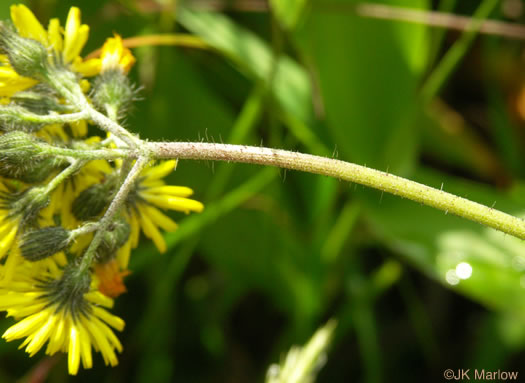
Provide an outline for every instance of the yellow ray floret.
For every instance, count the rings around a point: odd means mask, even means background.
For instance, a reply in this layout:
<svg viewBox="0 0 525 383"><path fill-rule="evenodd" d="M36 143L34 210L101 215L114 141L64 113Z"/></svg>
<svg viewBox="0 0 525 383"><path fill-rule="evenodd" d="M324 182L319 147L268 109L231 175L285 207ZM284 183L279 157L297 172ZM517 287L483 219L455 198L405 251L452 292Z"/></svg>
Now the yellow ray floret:
<svg viewBox="0 0 525 383"><path fill-rule="evenodd" d="M89 27L85 24L81 24L81 15L80 10L76 7L71 7L63 31L58 20L59 19L51 19L47 31L42 25L35 16L25 5L20 4L11 6L11 18L19 34L23 37L30 38L38 41L46 47L53 49L64 64L69 64L75 72L87 77L97 75L100 71L100 60L96 59L84 60L79 56L86 43L89 36Z"/></svg>
<svg viewBox="0 0 525 383"><path fill-rule="evenodd" d="M114 301L95 290L84 294L79 299L83 300L74 305L52 298L49 288L54 281L58 281L62 277L63 270L57 267L42 271L34 279L30 270L35 266L25 261L20 264L13 280L9 283L0 283L0 310L5 311L19 321L8 329L2 336L8 341L25 338L20 347L25 347L26 351L30 356L34 355L47 343L45 354L51 355L57 352L68 352L68 369L70 374L76 375L81 362L85 369L92 367L92 348L101 353L106 364L114 366L118 363L116 352L122 352L122 346L110 327L122 332L125 322L107 311L101 307L111 308ZM78 311L76 307L84 307Z"/></svg>
<svg viewBox="0 0 525 383"><path fill-rule="evenodd" d="M14 94L21 91L25 90L37 84L37 81L33 79L21 76L10 66L8 58L6 55L0 55L0 97L10 97Z"/></svg>
<svg viewBox="0 0 525 383"><path fill-rule="evenodd" d="M162 179L174 170L177 162L171 159L155 166L151 166L143 170L136 187L136 197L128 208L126 218L131 228L130 240L119 252L117 259L123 269L127 267L130 249L138 245L139 237L141 230L146 237L150 238L161 253L167 250L166 243L160 229L169 232L175 231L178 226L171 218L164 214L162 210L173 210L183 212L187 214L191 212L201 212L205 206L200 202L189 198L193 193L192 189L187 187L167 185Z"/></svg>
<svg viewBox="0 0 525 383"><path fill-rule="evenodd" d="M104 44L102 50L100 59L101 61L101 71L103 72L114 69L119 69L126 73L129 71L136 61L130 50L123 45L122 38L116 33L113 38L108 38Z"/></svg>

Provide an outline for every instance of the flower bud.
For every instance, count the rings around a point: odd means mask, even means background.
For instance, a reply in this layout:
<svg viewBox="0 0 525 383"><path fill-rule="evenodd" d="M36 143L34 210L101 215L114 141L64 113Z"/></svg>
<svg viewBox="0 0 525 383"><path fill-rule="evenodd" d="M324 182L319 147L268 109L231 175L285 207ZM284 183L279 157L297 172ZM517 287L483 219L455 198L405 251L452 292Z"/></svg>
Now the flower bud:
<svg viewBox="0 0 525 383"><path fill-rule="evenodd" d="M90 273L82 272L78 273L78 262L70 262L65 267L61 278L57 280L52 280L47 282L47 286L44 286L48 289L49 301L58 303L61 306L68 306L67 308L73 313L77 313L90 309L83 295L88 292L90 289L91 278Z"/></svg>
<svg viewBox="0 0 525 383"><path fill-rule="evenodd" d="M48 70L48 50L38 41L20 36L8 23L2 22L0 25L0 48L7 54L10 63L17 73L23 76L33 78L40 80L46 77Z"/></svg>
<svg viewBox="0 0 525 383"><path fill-rule="evenodd" d="M35 183L40 182L47 178L51 173L66 163L64 159L47 156L45 149L48 144L39 140L27 133L19 131L13 131L0 136L0 176L17 179L27 183Z"/></svg>
<svg viewBox="0 0 525 383"><path fill-rule="evenodd" d="M73 202L72 207L72 212L75 217L76 218L81 221L85 221L96 218L101 214L111 201L114 186L110 179L101 184L96 184L82 191Z"/></svg>
<svg viewBox="0 0 525 383"><path fill-rule="evenodd" d="M23 161L27 157L36 157L42 155L42 150L41 143L36 138L25 132L14 131L0 136L0 152L2 156L11 160L16 161Z"/></svg>
<svg viewBox="0 0 525 383"><path fill-rule="evenodd" d="M28 110L17 105L9 105L5 106L0 106L0 130L5 132L16 131L20 131L32 132L40 130L44 125L44 124L31 121L31 114Z"/></svg>
<svg viewBox="0 0 525 383"><path fill-rule="evenodd" d="M117 113L121 113L130 107L135 97L135 89L126 75L121 70L113 69L102 73L96 80L93 86L92 100L95 105L101 110L113 109Z"/></svg>
<svg viewBox="0 0 525 383"><path fill-rule="evenodd" d="M10 98L12 102L34 113L41 114L48 114L51 112L71 112L71 107L67 105L59 103L57 96L53 90L43 83L39 83L30 90L18 92Z"/></svg>
<svg viewBox="0 0 525 383"><path fill-rule="evenodd" d="M114 37L107 39L102 48L101 55L101 71L102 73L113 70L118 70L124 73L128 73L131 68L134 64L136 60L129 49L124 46L121 36L115 33Z"/></svg>
<svg viewBox="0 0 525 383"><path fill-rule="evenodd" d="M47 227L27 232L21 237L21 243L20 248L22 256L29 261L36 261L44 259L66 249L70 243L71 237L71 232L59 226L55 227Z"/></svg>
<svg viewBox="0 0 525 383"><path fill-rule="evenodd" d="M108 229L103 235L102 241L97 249L97 262L104 263L109 261L116 255L116 251L125 244L129 237L131 230L130 226L124 219L120 219L113 222Z"/></svg>
<svg viewBox="0 0 525 383"><path fill-rule="evenodd" d="M16 218L20 220L20 227L23 228L35 226L40 211L48 205L50 201L49 195L43 193L43 189L39 187L32 187L20 193L12 194L5 192L0 192L0 209L7 210L8 212L8 217Z"/></svg>
<svg viewBox="0 0 525 383"><path fill-rule="evenodd" d="M43 159L39 161L36 161L22 169L18 171L10 176L6 175L7 178L13 178L29 184L34 184L39 183L47 179L49 176L65 166L67 163L67 161L61 158L55 158L49 157Z"/></svg>

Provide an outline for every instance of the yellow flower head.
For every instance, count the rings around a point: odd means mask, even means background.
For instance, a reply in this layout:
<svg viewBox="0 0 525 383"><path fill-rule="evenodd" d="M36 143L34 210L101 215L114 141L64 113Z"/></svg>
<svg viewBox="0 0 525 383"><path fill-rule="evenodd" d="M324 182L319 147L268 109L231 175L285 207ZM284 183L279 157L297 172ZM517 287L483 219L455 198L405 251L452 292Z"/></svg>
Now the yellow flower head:
<svg viewBox="0 0 525 383"><path fill-rule="evenodd" d="M126 73L129 71L136 61L130 50L123 46L122 38L116 33L113 38L108 38L102 47L101 58L101 73L110 70L119 69Z"/></svg>
<svg viewBox="0 0 525 383"><path fill-rule="evenodd" d="M47 31L31 11L24 5L20 4L11 6L11 19L19 35L39 42L50 51L54 53L54 57L65 65L69 65L74 72L86 77L97 75L100 71L100 59L83 60L80 56L81 51L87 41L89 33L89 27L80 21L80 11L76 6L70 9L66 22L65 28L61 28L59 20L55 18L50 20ZM34 79L25 77L18 74L10 64L6 55L0 55L0 97L10 97L14 94L32 87L39 82Z"/></svg>
<svg viewBox="0 0 525 383"><path fill-rule="evenodd" d="M19 34L23 37L33 39L39 42L46 47L53 50L58 58L65 64L71 65L72 70L86 77L97 75L100 71L100 62L96 59L92 59L83 61L80 54L87 41L89 34L89 27L85 24L81 24L81 15L80 10L76 7L71 7L66 22L65 29L61 28L59 20L54 18L49 21L48 29L46 30L31 11L24 5L20 4L11 6L11 18Z"/></svg>
<svg viewBox="0 0 525 383"><path fill-rule="evenodd" d="M69 374L76 375L82 362L84 368L92 368L92 348L101 353L105 363L113 366L118 363L116 353L123 349L113 330L123 331L124 321L105 310L113 306L112 298L126 291L123 280L126 275L131 249L137 247L141 230L161 252L165 252L167 247L161 231L174 231L178 226L163 210L173 210L186 213L203 211L202 203L189 198L194 192L188 187L166 185L162 179L175 169L176 161L167 161L130 172L133 160L125 154L128 149L141 153L140 140L122 132L122 127L116 125L133 100L136 91L126 75L136 61L117 33L105 42L99 58L83 60L80 55L89 35L89 27L81 22L79 8L72 7L63 28L58 19L52 19L45 28L25 5L15 5L10 8L14 28L0 22L0 38L5 55L0 55L0 103L3 107L1 138L0 185L0 310L17 321L2 336L8 341L25 338L20 347L32 356L44 347L46 355L67 351ZM115 134L103 141L98 137L79 139L88 135L88 120ZM108 149L113 146L119 147L118 156L128 159L114 161ZM92 88L89 99L85 94ZM137 165L144 165L139 157Z"/></svg>
<svg viewBox="0 0 525 383"><path fill-rule="evenodd" d="M3 268L0 269L0 281L7 282L11 280L13 276L15 266L19 263L20 257L17 238L25 229L28 224L31 225L36 222L44 226L52 225L52 221L40 216L40 211L46 202L44 198L40 200L32 198L34 194L34 190L28 189L22 192L14 193L0 183L0 261L7 257Z"/></svg>
<svg viewBox="0 0 525 383"><path fill-rule="evenodd" d="M68 269L61 269L57 267L51 267L34 275L34 264L25 261L20 264L13 280L9 283L0 283L0 309L19 321L8 329L2 336L8 341L26 338L20 347L26 347L26 352L33 356L47 343L45 354L52 355L58 352L67 352L69 373L76 376L81 361L84 368L92 368L92 348L101 353L106 365L115 366L118 362L115 351L122 352L122 346L110 327L123 331L124 321L108 312L102 307L111 308L113 304L112 300L95 290L95 283L87 281L86 290L76 284L72 286L67 284L67 278L63 278Z"/></svg>
<svg viewBox="0 0 525 383"><path fill-rule="evenodd" d="M148 238L152 239L154 243L160 252L166 252L166 244L162 235L159 230L159 227L166 231L171 232L177 230L177 224L163 213L159 209L168 209L183 212L187 214L191 212L201 212L204 207L201 202L187 198L193 194L193 190L187 187L166 185L162 178L166 176L174 170L176 166L176 160L170 160L143 170L141 177L138 181L135 192L130 199L129 220L131 228L131 234L130 238L132 247L138 246L139 233L141 229Z"/></svg>

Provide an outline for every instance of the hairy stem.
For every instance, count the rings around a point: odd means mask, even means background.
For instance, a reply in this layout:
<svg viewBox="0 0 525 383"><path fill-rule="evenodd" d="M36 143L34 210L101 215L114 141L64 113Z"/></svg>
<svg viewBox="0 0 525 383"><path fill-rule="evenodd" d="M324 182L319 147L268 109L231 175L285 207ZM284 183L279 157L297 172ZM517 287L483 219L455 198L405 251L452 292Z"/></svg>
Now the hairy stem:
<svg viewBox="0 0 525 383"><path fill-rule="evenodd" d="M49 194L68 178L74 174L84 166L87 161L82 159L78 159L73 162L66 168L51 180L42 190L42 194Z"/></svg>
<svg viewBox="0 0 525 383"><path fill-rule="evenodd" d="M128 131L110 118L96 110L90 103L77 82L68 75L70 74L59 71L55 71L52 75L47 76L47 82L61 94L66 100L79 109L84 116L89 118L101 129L114 135L123 141L131 148L135 148L140 147L141 140Z"/></svg>
<svg viewBox="0 0 525 383"><path fill-rule="evenodd" d="M328 176L364 185L412 200L488 226L525 240L525 221L521 219L458 196L406 179L384 172L358 165L338 160L295 152L268 148L225 144L175 142L173 143L148 143L149 148L156 158L168 158L227 161L273 166Z"/></svg>
<svg viewBox="0 0 525 383"><path fill-rule="evenodd" d="M361 3L355 7L357 14L363 17L401 21L429 26L464 31L471 29L472 18L468 16L463 16L445 12L433 11L405 7L371 3ZM521 40L525 39L525 27L520 24L505 22L494 20L484 20L480 25L478 33L492 35Z"/></svg>
<svg viewBox="0 0 525 383"><path fill-rule="evenodd" d="M103 239L103 235L109 227L115 216L120 210L124 204L128 195L141 171L147 164L151 160L147 157L140 157L136 162L121 185L119 190L113 199L102 219L99 221L96 233L88 248L82 258L81 263L77 271L78 275L82 275L88 271L92 264L96 254L97 249Z"/></svg>
<svg viewBox="0 0 525 383"><path fill-rule="evenodd" d="M87 102L83 107L84 110L95 123L106 132L109 132L119 138L126 143L129 147L133 148L140 147L141 140L122 127L117 123L95 109Z"/></svg>
<svg viewBox="0 0 525 383"><path fill-rule="evenodd" d="M48 145L45 150L46 154L57 156L87 160L101 160L99 159L112 160L126 158L135 158L139 156L135 151L131 150L119 149L101 149L89 150L75 149L56 147Z"/></svg>
<svg viewBox="0 0 525 383"><path fill-rule="evenodd" d="M4 117L9 118L14 118L18 120L26 123L47 124L62 124L70 122L75 122L79 121L84 120L88 117L87 113L83 112L70 113L66 114L56 114L42 115L30 112L30 111L22 109L14 109L10 107L0 107L0 118Z"/></svg>

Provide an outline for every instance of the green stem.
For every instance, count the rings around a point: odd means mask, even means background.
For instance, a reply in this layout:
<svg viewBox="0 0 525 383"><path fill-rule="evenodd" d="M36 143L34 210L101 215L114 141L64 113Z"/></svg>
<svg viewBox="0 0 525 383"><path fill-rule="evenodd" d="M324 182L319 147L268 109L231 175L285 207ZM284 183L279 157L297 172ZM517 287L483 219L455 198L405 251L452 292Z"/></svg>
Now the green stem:
<svg viewBox="0 0 525 383"><path fill-rule="evenodd" d="M99 226L99 222L89 222L71 231L70 237L71 239L69 240L73 240L81 236L95 231L98 230Z"/></svg>
<svg viewBox="0 0 525 383"><path fill-rule="evenodd" d="M87 161L82 159L77 159L66 168L49 182L46 186L42 188L42 195L48 195L54 190L62 183L68 178L78 171Z"/></svg>
<svg viewBox="0 0 525 383"><path fill-rule="evenodd" d="M364 185L412 200L485 225L525 240L525 222L521 219L455 195L406 179L384 172L358 165L333 159L283 150L249 146L191 142L181 142L167 143L161 142L147 144L153 155L157 158L175 158L184 159L228 161L273 166L328 176Z"/></svg>
<svg viewBox="0 0 525 383"><path fill-rule="evenodd" d="M64 114L58 114L40 115L21 108L14 108L9 106L7 107L0 107L0 119L10 120L14 119L23 123L48 124L61 124L85 120L89 116L84 112L80 112Z"/></svg>
<svg viewBox="0 0 525 383"><path fill-rule="evenodd" d="M96 253L96 251L102 240L104 235L116 214L118 213L124 204L127 196L134 185L137 178L142 170L151 159L148 157L139 157L131 170L128 174L101 220L99 221L96 233L88 248L82 258L81 262L77 271L77 275L81 276L88 271L92 264Z"/></svg>
<svg viewBox="0 0 525 383"><path fill-rule="evenodd" d="M438 93L448 78L465 54L482 26L484 21L493 11L500 2L499 0L484 0L477 9L474 14L468 28L447 52L446 54L424 84L421 93L423 99L425 103L430 102Z"/></svg>
<svg viewBox="0 0 525 383"><path fill-rule="evenodd" d="M45 153L51 156L60 156L85 160L98 160L103 159L108 160L112 160L124 158L135 158L139 156L135 151L131 150L121 149L99 149L91 150L73 149L57 147L49 145L45 145Z"/></svg>
<svg viewBox="0 0 525 383"><path fill-rule="evenodd" d="M87 102L83 105L83 109L89 116L100 128L107 132L109 132L119 138L127 144L130 148L134 148L141 147L141 140L137 137L122 127L117 123L103 114L99 112L95 109Z"/></svg>
<svg viewBox="0 0 525 383"><path fill-rule="evenodd" d="M141 140L114 121L98 111L92 106L82 91L76 79L71 77L71 73L64 71L57 70L46 77L47 82L57 90L66 100L77 108L103 130L114 135L123 141L131 148L135 148L140 147Z"/></svg>
<svg viewBox="0 0 525 383"><path fill-rule="evenodd" d="M411 7L393 6L384 4L370 3L359 3L355 8L358 15L364 17L405 22L410 23L445 29L456 30L461 32L471 28L472 18L451 13L457 1L458 0L441 0L436 11L418 9ZM510 39L524 40L525 36L525 27L521 24L503 21L489 20L485 20L481 25L478 33L482 34L498 36Z"/></svg>

